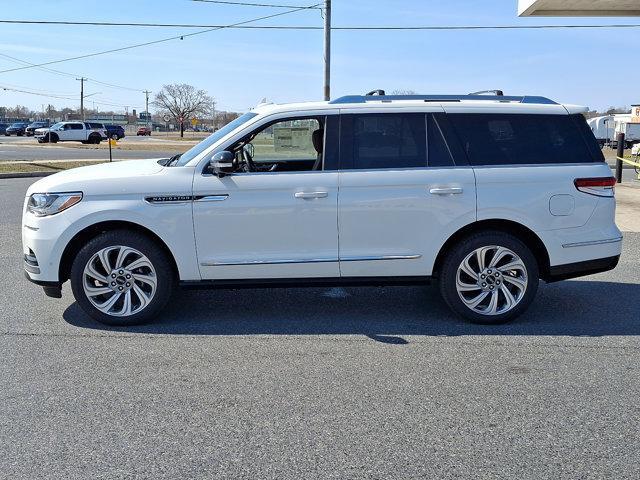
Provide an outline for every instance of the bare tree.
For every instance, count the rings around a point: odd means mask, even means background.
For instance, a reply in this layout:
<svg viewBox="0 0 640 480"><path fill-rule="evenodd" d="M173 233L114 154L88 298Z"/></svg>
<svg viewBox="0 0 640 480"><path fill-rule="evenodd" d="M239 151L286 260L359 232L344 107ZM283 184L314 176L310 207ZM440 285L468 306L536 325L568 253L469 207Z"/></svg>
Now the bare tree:
<svg viewBox="0 0 640 480"><path fill-rule="evenodd" d="M184 136L184 122L191 118L209 115L214 109L214 100L203 90L198 90L193 86L186 84L172 84L168 85L164 85L161 91L155 97L153 104L162 110L168 112L180 125L180 131L181 137Z"/></svg>

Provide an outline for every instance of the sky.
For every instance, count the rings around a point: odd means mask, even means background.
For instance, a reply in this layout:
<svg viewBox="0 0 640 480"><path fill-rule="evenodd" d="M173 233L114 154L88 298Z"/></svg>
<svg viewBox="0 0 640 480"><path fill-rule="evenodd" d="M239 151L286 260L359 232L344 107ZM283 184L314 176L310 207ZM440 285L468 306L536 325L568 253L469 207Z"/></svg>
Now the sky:
<svg viewBox="0 0 640 480"><path fill-rule="evenodd" d="M560 102L584 105L596 109L640 103L638 83L640 64L632 55L640 37L639 29L606 29L466 31L334 31L332 37L332 97L364 93L373 89L412 90L421 93L455 94L488 89L503 89L507 95L543 95ZM85 84L86 106L107 110L144 109L144 90L158 92L164 84L187 83L210 92L219 110L246 111L264 99L279 103L323 99L323 31L255 30L224 29L155 45L50 66L72 75L66 76L36 69L0 73L0 106L24 105L38 111L49 102L59 108L79 106L80 83L74 78L82 76L130 88L122 89L89 82ZM333 26L381 25L507 25L640 23L634 18L517 18L517 0L333 0ZM0 19L221 24L229 24L286 11L287 9L223 5L185 0L55 0L31 0L25 3L5 0ZM164 28L19 25L0 24L0 53L35 64L190 33L199 29ZM258 22L254 25L324 25L319 10L305 10ZM312 4L314 0L252 0L257 3ZM0 56L0 71L21 66L16 61ZM6 91L1 87L36 91L43 96ZM626 58L621 72L618 66L620 54ZM67 100L46 95L71 97Z"/></svg>

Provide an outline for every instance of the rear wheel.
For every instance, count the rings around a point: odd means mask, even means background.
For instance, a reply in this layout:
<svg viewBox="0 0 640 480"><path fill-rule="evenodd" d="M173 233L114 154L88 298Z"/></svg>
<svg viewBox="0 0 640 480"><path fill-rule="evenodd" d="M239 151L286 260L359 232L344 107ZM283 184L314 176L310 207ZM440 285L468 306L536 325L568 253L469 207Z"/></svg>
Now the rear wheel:
<svg viewBox="0 0 640 480"><path fill-rule="evenodd" d="M166 304L173 290L175 281L171 262L167 255L154 241L139 233L120 230L102 234L90 241L78 254L71 268L71 284L74 296L82 309L93 318L102 323L123 326L144 323L154 318Z"/></svg>
<svg viewBox="0 0 640 480"><path fill-rule="evenodd" d="M485 324L499 324L508 322L514 319L526 310L535 296L539 281L539 274L537 262L530 249L518 239L511 234L495 231L489 231L469 236L451 249L444 260L440 278L440 287L443 298L452 310L474 323Z"/></svg>

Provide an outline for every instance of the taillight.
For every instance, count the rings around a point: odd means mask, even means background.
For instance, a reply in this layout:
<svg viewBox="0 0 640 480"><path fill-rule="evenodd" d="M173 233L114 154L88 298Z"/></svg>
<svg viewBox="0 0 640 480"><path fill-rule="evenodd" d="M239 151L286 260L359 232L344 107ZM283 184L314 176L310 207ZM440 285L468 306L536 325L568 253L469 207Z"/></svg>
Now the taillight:
<svg viewBox="0 0 640 480"><path fill-rule="evenodd" d="M581 192L593 195L605 197L610 197L614 196L614 187L616 183L616 179L613 177L599 177L595 178L583 178L575 179L574 182L575 187Z"/></svg>

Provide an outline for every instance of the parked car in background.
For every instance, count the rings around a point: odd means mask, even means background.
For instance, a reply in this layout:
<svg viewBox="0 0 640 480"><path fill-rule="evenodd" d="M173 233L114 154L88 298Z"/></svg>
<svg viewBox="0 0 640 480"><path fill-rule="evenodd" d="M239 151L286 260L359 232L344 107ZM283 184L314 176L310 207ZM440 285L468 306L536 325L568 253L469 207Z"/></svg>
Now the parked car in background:
<svg viewBox="0 0 640 480"><path fill-rule="evenodd" d="M263 105L239 117L185 153L163 160L150 159L89 166L48 176L29 186L22 222L24 267L30 280L44 287L46 295L61 298L62 284L68 280L79 306L98 322L125 326L147 321L161 313L176 286L223 288L349 285L389 285L438 283L445 302L459 315L476 323L495 324L510 321L525 311L535 297L540 279L552 282L610 270L618 264L623 237L615 222L615 179L583 115L588 109L531 96L435 95L380 95L341 97L330 102ZM571 300L577 304L589 301L582 297Z"/></svg>
<svg viewBox="0 0 640 480"><path fill-rule="evenodd" d="M41 128L45 128L49 127L49 122L40 121L36 121L28 125L25 130L25 135L28 136L34 136L35 132L36 129Z"/></svg>
<svg viewBox="0 0 640 480"><path fill-rule="evenodd" d="M22 122L18 122L11 124L5 131L5 136L10 136L12 135L21 136L25 135L25 131L28 125L28 123Z"/></svg>
<svg viewBox="0 0 640 480"><path fill-rule="evenodd" d="M106 127L108 137L113 139L120 140L120 139L125 137L125 131L123 127L121 125L105 124L105 129Z"/></svg>
<svg viewBox="0 0 640 480"><path fill-rule="evenodd" d="M4 135L6 131L6 130L9 126L9 124L4 123L0 123L0 134Z"/></svg>
<svg viewBox="0 0 640 480"><path fill-rule="evenodd" d="M79 141L85 144L99 144L101 140L107 138L107 131L102 123L86 123L78 121L60 122L53 125L49 128L43 128L35 130L35 137L39 143L54 143L68 141Z"/></svg>
<svg viewBox="0 0 640 480"><path fill-rule="evenodd" d="M144 127L140 127L137 132L137 136L151 136L151 129L150 127L142 126Z"/></svg>

